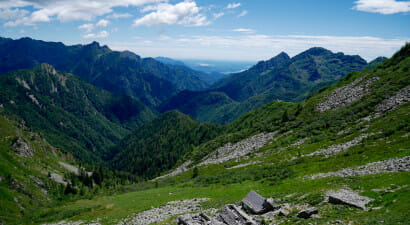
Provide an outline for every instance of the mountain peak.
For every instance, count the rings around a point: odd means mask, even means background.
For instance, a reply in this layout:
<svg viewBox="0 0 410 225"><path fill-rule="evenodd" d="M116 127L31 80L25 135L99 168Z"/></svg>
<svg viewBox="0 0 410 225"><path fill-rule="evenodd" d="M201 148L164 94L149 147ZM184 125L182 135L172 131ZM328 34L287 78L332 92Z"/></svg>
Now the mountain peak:
<svg viewBox="0 0 410 225"><path fill-rule="evenodd" d="M57 73L55 69L52 65L46 63L42 63L39 67L41 71L47 73L47 74L51 74L55 75Z"/></svg>
<svg viewBox="0 0 410 225"><path fill-rule="evenodd" d="M329 53L331 53L331 51L326 49L322 47L313 47L309 49L302 53L302 54L306 53L304 54L315 55L321 55Z"/></svg>

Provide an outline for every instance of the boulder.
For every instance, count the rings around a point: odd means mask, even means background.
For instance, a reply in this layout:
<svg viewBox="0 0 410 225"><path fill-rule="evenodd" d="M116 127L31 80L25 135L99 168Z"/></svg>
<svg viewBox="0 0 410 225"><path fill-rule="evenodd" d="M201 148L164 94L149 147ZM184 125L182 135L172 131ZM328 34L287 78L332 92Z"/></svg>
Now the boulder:
<svg viewBox="0 0 410 225"><path fill-rule="evenodd" d="M310 208L309 208L305 210L300 211L296 216L300 218L308 219L309 218L314 214L317 214L318 213L318 209L314 207Z"/></svg>
<svg viewBox="0 0 410 225"><path fill-rule="evenodd" d="M343 189L341 189L337 191L328 191L327 194L329 199L328 200L329 203L338 204L343 204L363 209L363 210L367 210L366 205L370 202L375 200L373 199L368 197L357 195L359 194L351 190Z"/></svg>
<svg viewBox="0 0 410 225"><path fill-rule="evenodd" d="M242 201L244 209L252 213L253 214L261 214L269 210L266 208L270 208L270 205L266 203L266 199L254 191L252 189Z"/></svg>

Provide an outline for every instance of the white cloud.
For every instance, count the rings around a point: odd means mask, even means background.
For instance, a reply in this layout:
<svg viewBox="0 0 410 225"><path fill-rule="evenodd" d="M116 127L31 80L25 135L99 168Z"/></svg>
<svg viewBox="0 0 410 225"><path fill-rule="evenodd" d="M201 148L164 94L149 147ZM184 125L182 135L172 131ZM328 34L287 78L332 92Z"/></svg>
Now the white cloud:
<svg viewBox="0 0 410 225"><path fill-rule="evenodd" d="M214 13L213 15L214 19L217 19L225 15L225 13L221 12L219 13Z"/></svg>
<svg viewBox="0 0 410 225"><path fill-rule="evenodd" d="M242 3L229 3L226 8L229 9L234 9L242 5L240 4Z"/></svg>
<svg viewBox="0 0 410 225"><path fill-rule="evenodd" d="M35 10L29 15L25 15L22 17L7 18L4 26L17 26L19 25L32 26L39 22L48 22L54 19L56 19L62 22L79 20L88 21L95 19L97 17L113 12L113 8L118 7L140 6L144 5L165 2L169 0L102 0L97 1L93 0L16 0L1 0L0 8L3 12L6 10L25 10L21 7L31 7Z"/></svg>
<svg viewBox="0 0 410 225"><path fill-rule="evenodd" d="M88 23L89 24L85 24L78 26L78 29L83 30L87 32L91 32L94 28L94 24Z"/></svg>
<svg viewBox="0 0 410 225"><path fill-rule="evenodd" d="M2 9L0 7L0 20L8 21L9 20L15 20L24 17L29 13L27 10L21 9L12 9L8 8Z"/></svg>
<svg viewBox="0 0 410 225"><path fill-rule="evenodd" d="M174 37L164 41L154 41L149 47L142 39L136 43L113 43L109 45L114 49L121 50L129 49L145 56L165 56L175 58L191 58L214 59L226 60L228 58L231 60L255 61L268 59L283 51L293 56L312 47L323 47L335 52L343 52L350 55L359 55L367 60L371 60L379 56L385 56L389 57L406 43L406 39L388 39L363 36L359 37L343 36L320 36L298 35L272 35L250 34L245 33L240 35L224 36L184 36L177 38Z"/></svg>
<svg viewBox="0 0 410 225"><path fill-rule="evenodd" d="M410 1L406 1L386 0L359 0L355 2L356 5L352 8L359 11L360 11L376 13L384 14L384 15L409 12L410 10Z"/></svg>
<svg viewBox="0 0 410 225"><path fill-rule="evenodd" d="M244 28L240 28L236 29L231 30L235 32L250 33L255 33L255 30Z"/></svg>
<svg viewBox="0 0 410 225"><path fill-rule="evenodd" d="M238 17L242 17L248 14L248 11L246 10L244 10L236 17L240 18Z"/></svg>
<svg viewBox="0 0 410 225"><path fill-rule="evenodd" d="M109 36L109 33L106 31L102 31L98 33L90 33L83 36L83 38L89 39L91 38L95 39L100 38L105 38Z"/></svg>
<svg viewBox="0 0 410 225"><path fill-rule="evenodd" d="M102 19L98 21L95 26L98 27L104 27L108 26L109 22L108 20Z"/></svg>
<svg viewBox="0 0 410 225"><path fill-rule="evenodd" d="M132 17L132 15L128 13L119 14L115 13L108 15L107 18L119 19L122 18L128 18Z"/></svg>
<svg viewBox="0 0 410 225"><path fill-rule="evenodd" d="M142 12L152 12L140 18L135 20L133 26L149 26L168 25L172 25L179 24L177 25L198 26L204 26L210 24L207 20L206 16L200 13L200 8L197 6L195 1L186 0L183 2L181 2L175 5L167 4L160 4L153 6L148 6L143 9Z"/></svg>

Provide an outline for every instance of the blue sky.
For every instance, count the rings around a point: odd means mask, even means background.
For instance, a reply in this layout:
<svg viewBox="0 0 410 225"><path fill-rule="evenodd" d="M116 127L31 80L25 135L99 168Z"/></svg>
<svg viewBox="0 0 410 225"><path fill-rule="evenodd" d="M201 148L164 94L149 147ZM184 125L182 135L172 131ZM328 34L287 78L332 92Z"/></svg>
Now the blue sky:
<svg viewBox="0 0 410 225"><path fill-rule="evenodd" d="M82 44L97 41L115 50L130 50L144 57L164 56L179 59L207 59L249 61L265 60L283 51L292 56L311 47L318 46L324 47L336 52L343 52L347 54L357 54L369 60L379 56L389 57L410 39L410 1L386 0L239 0L235 1L221 0L0 0L0 36L13 38L28 37L49 41L60 41L66 44Z"/></svg>

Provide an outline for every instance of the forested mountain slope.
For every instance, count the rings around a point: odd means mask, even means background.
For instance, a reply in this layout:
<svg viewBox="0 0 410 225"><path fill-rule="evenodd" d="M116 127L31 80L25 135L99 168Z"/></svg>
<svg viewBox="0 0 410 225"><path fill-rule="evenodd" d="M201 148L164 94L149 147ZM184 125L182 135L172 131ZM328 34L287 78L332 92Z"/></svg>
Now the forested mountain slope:
<svg viewBox="0 0 410 225"><path fill-rule="evenodd" d="M153 119L155 115L148 107L133 98L123 95L114 94L96 87L71 74L57 72L51 65L41 64L33 69L13 71L0 77L0 104L5 112L12 117L17 117L22 119L37 132L41 132L52 145L70 152L76 157L89 162L98 162L107 150L137 127Z"/></svg>
<svg viewBox="0 0 410 225"><path fill-rule="evenodd" d="M195 90L201 90L209 86L189 71L185 71L174 67L170 67L151 58L143 59L134 53L126 51L122 52L114 51L110 50L107 46L101 46L96 42L86 45L79 45L67 46L59 42L47 42L24 38L16 40L1 38L0 45L0 74L19 69L28 69L43 63L47 63L53 66L58 70L75 74L88 82L106 90L131 96L136 97L149 106L153 106L157 105L179 91L184 89Z"/></svg>

